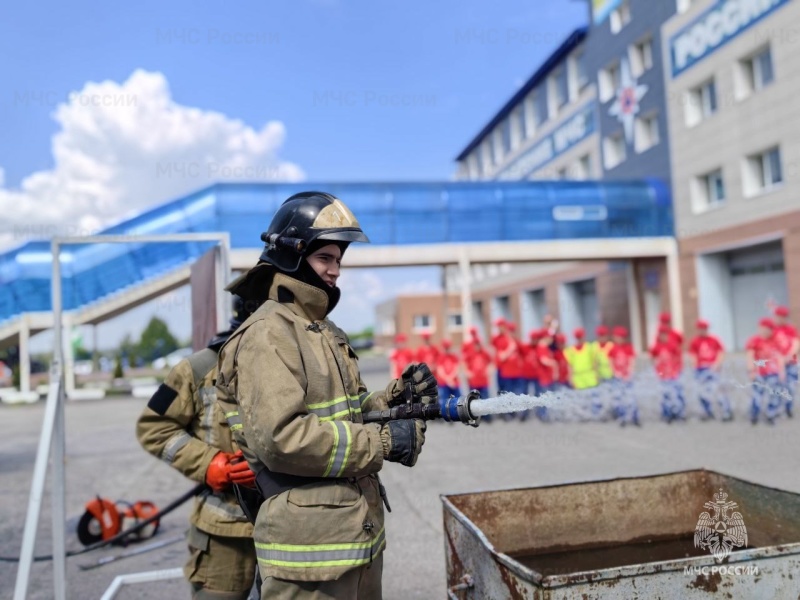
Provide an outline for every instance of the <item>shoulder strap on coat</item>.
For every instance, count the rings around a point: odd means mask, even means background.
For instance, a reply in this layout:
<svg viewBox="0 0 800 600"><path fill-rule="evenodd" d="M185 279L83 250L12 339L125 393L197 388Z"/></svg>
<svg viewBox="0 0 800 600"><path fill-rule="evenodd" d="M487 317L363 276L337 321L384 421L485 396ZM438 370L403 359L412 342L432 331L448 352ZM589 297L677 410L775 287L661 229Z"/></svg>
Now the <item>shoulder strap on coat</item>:
<svg viewBox="0 0 800 600"><path fill-rule="evenodd" d="M216 352L208 347L191 355L187 358L192 369L194 385L195 389L205 376L216 366L218 357Z"/></svg>

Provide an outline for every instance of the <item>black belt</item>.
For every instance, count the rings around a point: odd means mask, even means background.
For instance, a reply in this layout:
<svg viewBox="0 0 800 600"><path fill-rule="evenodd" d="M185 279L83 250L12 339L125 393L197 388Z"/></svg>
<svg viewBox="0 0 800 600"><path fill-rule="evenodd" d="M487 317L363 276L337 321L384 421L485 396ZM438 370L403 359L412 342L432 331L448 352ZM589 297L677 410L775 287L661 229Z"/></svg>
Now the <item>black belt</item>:
<svg viewBox="0 0 800 600"><path fill-rule="evenodd" d="M281 493L306 484L335 481L338 478L311 477L301 476L283 473L277 473L271 471L265 467L256 475L256 485L264 500L268 499Z"/></svg>

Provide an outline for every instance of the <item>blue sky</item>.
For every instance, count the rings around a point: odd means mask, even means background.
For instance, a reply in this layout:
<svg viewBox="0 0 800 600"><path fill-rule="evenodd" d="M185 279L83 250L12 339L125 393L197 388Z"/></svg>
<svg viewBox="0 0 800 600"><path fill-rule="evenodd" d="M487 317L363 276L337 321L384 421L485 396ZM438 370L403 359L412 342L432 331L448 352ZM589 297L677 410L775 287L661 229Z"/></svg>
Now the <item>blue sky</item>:
<svg viewBox="0 0 800 600"><path fill-rule="evenodd" d="M200 140L204 145L256 138L253 153L283 166L294 177L314 181L353 180L435 180L452 178L457 154L571 30L587 21L587 6L583 0L469 0L407 1L327 0L204 2L145 0L134 5L80 1L69 2L6 3L0 11L0 131L0 165L5 181L0 180L0 204L30 204L37 209L22 213L28 223L54 210L63 219L99 226L122 217L133 205L124 193L111 194L117 202L103 202L101 192L78 201L52 190L72 189L70 178L81 178L79 190L102 189L109 180L135 182L136 208L174 197L178 191L203 185L191 181L169 186L144 172L115 179L114 164L124 163L131 152L130 141L108 149L119 140L107 131L139 126L157 146L161 140L141 122L142 105L135 118L89 117L64 107L73 92L87 94L89 82L123 85L136 71L150 74L136 89L139 103L151 101L143 90L162 88L160 93L188 114L195 108L211 121L225 123ZM32 174L55 172L47 194L30 192ZM183 160L187 151L174 140L189 132L177 132L157 151L162 159L174 151ZM95 137L98 122L106 128L100 144ZM61 169L59 159L69 153L69 169ZM58 136L66 139L67 153L58 147ZM109 162L91 154L114 155Z"/></svg>

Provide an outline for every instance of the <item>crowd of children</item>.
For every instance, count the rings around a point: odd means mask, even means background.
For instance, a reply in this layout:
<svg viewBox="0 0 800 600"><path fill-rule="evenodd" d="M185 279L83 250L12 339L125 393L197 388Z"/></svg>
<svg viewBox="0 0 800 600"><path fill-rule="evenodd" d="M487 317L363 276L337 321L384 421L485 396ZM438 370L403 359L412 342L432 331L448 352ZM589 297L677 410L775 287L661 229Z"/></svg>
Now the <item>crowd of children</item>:
<svg viewBox="0 0 800 600"><path fill-rule="evenodd" d="M443 340L439 347L431 343L430 334L424 332L422 345L415 349L408 348L406 335L398 334L390 358L394 377L398 377L409 362L426 362L436 375L442 396L461 396L463 374L468 388L478 390L483 398L489 397L490 380L494 373L497 393L538 395L570 389L586 401L591 419L616 419L623 425L640 425L639 407L633 385L639 371L635 369L636 354L625 327L597 326L594 341L587 341L585 329L579 327L573 331L574 344L569 345L556 320L547 316L543 328L530 331L527 340L521 339L513 322L500 318L494 321L495 332L485 345L475 326L469 329L460 351L456 351L449 340ZM796 329L789 323L787 307L774 308L774 318L761 318L757 332L746 344L748 374L752 391L750 418L755 425L763 418L772 425L781 414L792 418L794 398L798 387L798 353L800 342ZM732 420L734 416L730 400L722 385L720 374L726 351L718 337L710 333L710 322L701 319L696 322L696 333L686 348L703 419ZM661 388L661 418L667 422L686 420L687 409L684 382L684 337L672 326L670 313L661 313L656 338L647 351ZM541 420L548 421L551 417L543 406L533 413ZM602 401L609 396L612 400L610 410ZM524 420L530 416L527 411L516 416Z"/></svg>

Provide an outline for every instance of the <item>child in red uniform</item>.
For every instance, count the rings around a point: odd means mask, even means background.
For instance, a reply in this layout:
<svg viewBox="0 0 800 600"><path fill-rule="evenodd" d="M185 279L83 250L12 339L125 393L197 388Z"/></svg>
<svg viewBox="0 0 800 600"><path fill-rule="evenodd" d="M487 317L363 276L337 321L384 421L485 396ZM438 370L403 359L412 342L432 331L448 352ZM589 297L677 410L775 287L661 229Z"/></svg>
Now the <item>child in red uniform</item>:
<svg viewBox="0 0 800 600"><path fill-rule="evenodd" d="M753 393L751 409L751 421L754 425L758 423L760 413L763 412L768 422L773 425L781 405L781 384L784 379L784 361L780 351L776 345L773 336L775 325L771 319L764 318L759 321L759 330L757 334L749 339L746 345L748 360L748 372L753 383Z"/></svg>
<svg viewBox="0 0 800 600"><path fill-rule="evenodd" d="M565 355L564 351L567 341L565 334L558 333L554 335L555 349L553 355L558 367L558 373L557 386L562 389L570 388L570 373L569 364Z"/></svg>
<svg viewBox="0 0 800 600"><path fill-rule="evenodd" d="M539 331L539 341L536 348L538 357L539 367L539 378L540 394L553 391L555 383L559 378L559 371L558 364L550 347L553 342L553 336L547 328ZM535 413L538 418L543 421L550 421L546 408L541 406L535 408Z"/></svg>
<svg viewBox="0 0 800 600"><path fill-rule="evenodd" d="M439 396L446 399L452 396L460 397L459 370L460 362L459 358L455 353L451 352L452 343L448 338L441 341L442 351L438 358L438 362L436 372L436 377L439 387Z"/></svg>
<svg viewBox="0 0 800 600"><path fill-rule="evenodd" d="M492 364L492 356L483 346L476 330L472 334L469 346L462 346L462 358L465 366L467 381L469 388L477 390L480 394L480 398L489 398L489 371ZM492 418L491 415L487 415L482 418L482 422L491 422Z"/></svg>
<svg viewBox="0 0 800 600"><path fill-rule="evenodd" d="M784 359L786 378L785 384L787 395L785 406L787 416L791 418L793 414L793 402L797 393L799 376L798 367L798 352L800 352L800 339L794 326L788 322L789 310L784 306L777 306L774 311L775 318L774 339L776 344Z"/></svg>
<svg viewBox="0 0 800 600"><path fill-rule="evenodd" d="M435 374L440 353L438 348L430 343L431 333L425 330L421 335L423 343L415 352L417 362L427 364L431 372Z"/></svg>
<svg viewBox="0 0 800 600"><path fill-rule="evenodd" d="M390 354L391 373L391 377L396 379L400 378L402 372L408 364L414 362L414 352L406 346L407 338L405 334L400 333L395 336L395 347Z"/></svg>
<svg viewBox="0 0 800 600"><path fill-rule="evenodd" d="M682 366L681 349L677 346L670 326L663 324L659 327L657 340L650 350L656 373L662 384L662 418L670 423L674 420L685 420L685 400L683 386L680 380Z"/></svg>
<svg viewBox="0 0 800 600"><path fill-rule="evenodd" d="M465 358L482 345L480 343L478 329L476 326L470 326L468 333L467 338L462 345L461 350L462 358Z"/></svg>
<svg viewBox="0 0 800 600"><path fill-rule="evenodd" d="M635 359L635 352L632 345L628 340L628 331L626 327L618 326L612 329L613 345L608 355L613 376L612 382L614 393L615 412L622 426L630 423L639 426L640 422L635 395L631 393L633 370Z"/></svg>
<svg viewBox="0 0 800 600"><path fill-rule="evenodd" d="M539 378L539 365L537 347L540 336L539 331L534 329L529 332L529 343L522 344L523 366L523 376L527 383L527 393L530 395L537 395L540 393Z"/></svg>
<svg viewBox="0 0 800 600"><path fill-rule="evenodd" d="M695 375L699 388L699 399L705 414L703 419L713 419L712 403L715 396L718 400L723 414L723 421L729 421L733 418L729 400L721 388L719 374L724 355L724 348L722 342L715 336L708 333L709 323L702 319L697 321L696 326L698 333L691 341L689 347L689 353L694 359Z"/></svg>

